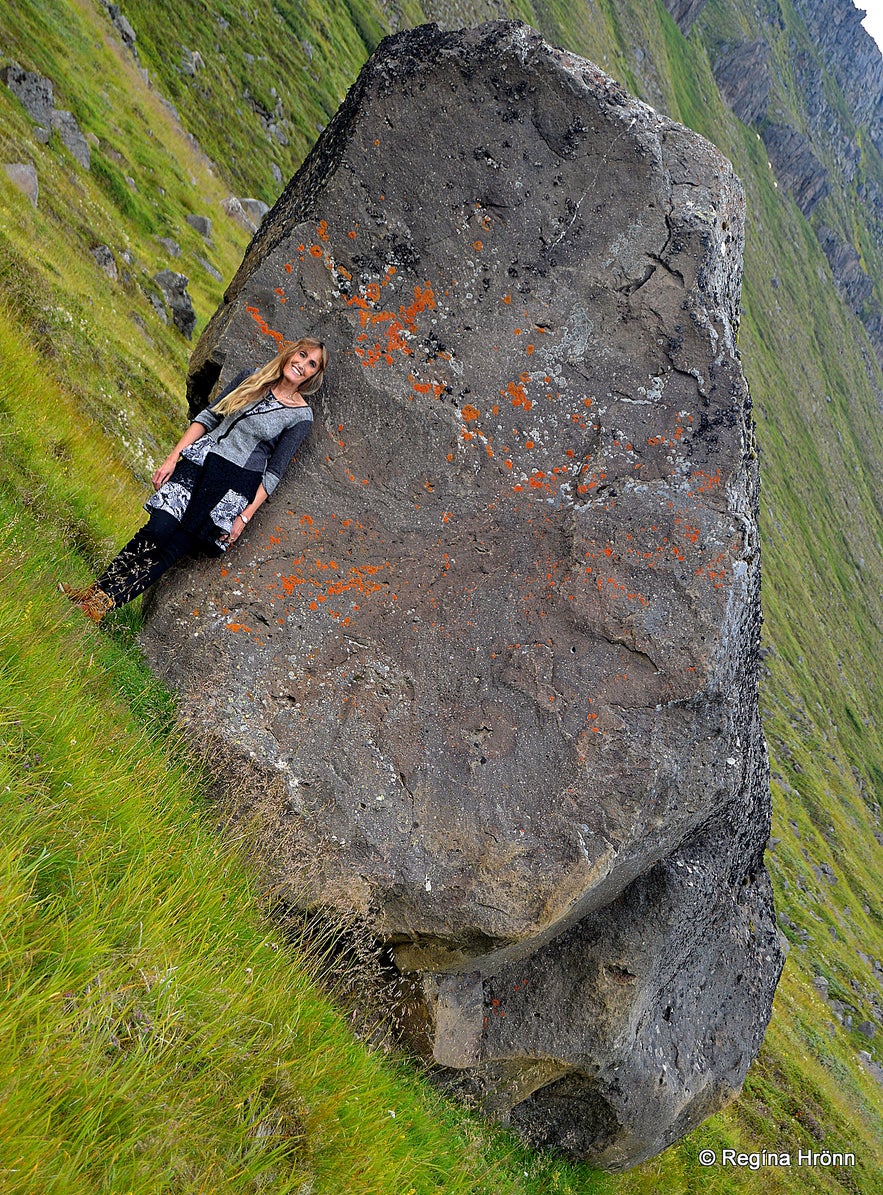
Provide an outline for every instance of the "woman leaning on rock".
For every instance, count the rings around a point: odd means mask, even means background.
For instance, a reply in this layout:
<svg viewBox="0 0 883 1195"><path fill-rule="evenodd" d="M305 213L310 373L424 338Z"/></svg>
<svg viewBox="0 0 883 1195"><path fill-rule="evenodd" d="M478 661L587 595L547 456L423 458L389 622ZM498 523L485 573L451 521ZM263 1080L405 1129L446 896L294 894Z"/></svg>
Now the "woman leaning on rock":
<svg viewBox="0 0 883 1195"><path fill-rule="evenodd" d="M152 478L155 492L145 505L150 519L130 540L92 585L80 589L64 584L59 587L72 602L97 624L109 610L133 600L183 557L191 555L219 556L235 543L254 514L273 491L312 426L313 416L306 398L320 388L328 362L328 351L321 341L303 337L282 350L264 368L239 374L214 404L199 413Z"/></svg>

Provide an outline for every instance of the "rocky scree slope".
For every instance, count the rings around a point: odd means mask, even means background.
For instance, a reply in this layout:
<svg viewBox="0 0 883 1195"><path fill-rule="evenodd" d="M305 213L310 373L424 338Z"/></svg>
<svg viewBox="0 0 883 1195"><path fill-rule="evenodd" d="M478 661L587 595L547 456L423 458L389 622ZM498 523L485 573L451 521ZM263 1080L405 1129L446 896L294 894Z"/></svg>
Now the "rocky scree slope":
<svg viewBox="0 0 883 1195"><path fill-rule="evenodd" d="M772 0L750 9L737 3L705 12L705 0L686 5L677 0L666 0L667 6L684 33L704 39L720 91L739 118L756 129L763 140L779 183L790 193L814 229L845 301L863 323L879 362L883 363L883 139L883 55L861 24L862 14L850 0L796 0L796 16Z"/></svg>

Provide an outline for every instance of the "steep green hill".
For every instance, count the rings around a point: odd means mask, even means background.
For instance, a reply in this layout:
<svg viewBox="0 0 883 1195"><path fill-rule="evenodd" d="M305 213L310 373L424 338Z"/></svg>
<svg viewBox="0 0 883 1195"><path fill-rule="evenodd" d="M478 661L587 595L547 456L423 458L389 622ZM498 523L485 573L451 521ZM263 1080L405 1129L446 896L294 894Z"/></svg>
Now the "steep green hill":
<svg viewBox="0 0 883 1195"><path fill-rule="evenodd" d="M219 206L232 191L271 201L298 163L382 33L436 15L454 24L501 11L502 4L339 3L129 0L122 8L137 34L137 62L98 0L16 0L0 9L0 66L12 60L53 80L56 108L70 110L92 142L89 171L53 136L45 146L16 98L0 83L0 154L36 167L40 191L36 209L0 172L0 675L4 738L0 931L0 1191L289 1191L337 1192L686 1191L882 1191L883 1088L872 1070L883 1061L883 907L877 880L883 835L880 649L883 599L881 373L862 326L840 298L818 236L770 167L764 143L722 101L711 68L723 40L759 36L776 16L775 55L787 82L789 46L812 45L798 10L786 1L710 0L687 39L659 0L522 0L506 7L564 46L593 58L635 92L712 139L731 157L746 186L749 211L741 349L755 404L761 454L766 670L761 694L773 769L774 845L768 855L784 932L792 944L766 1044L739 1100L680 1145L628 1175L609 1178L526 1155L505 1135L440 1102L420 1077L359 1045L310 978L316 967L266 914L267 902L231 847L172 728L171 703L142 671L134 641L138 613L123 611L102 635L76 621L53 591L56 576L84 579L135 526L146 477L184 417L183 382L190 345L168 320L153 276L165 267L187 274L200 329L215 306L249 237ZM854 240L879 286L857 182L824 218ZM792 1168L700 1167L699 1148L792 1152ZM854 1152L855 1167L797 1165L798 1150ZM118 271L113 282L91 251L107 245ZM212 217L211 242L185 221L192 214ZM875 151L863 144L862 171L875 178Z"/></svg>

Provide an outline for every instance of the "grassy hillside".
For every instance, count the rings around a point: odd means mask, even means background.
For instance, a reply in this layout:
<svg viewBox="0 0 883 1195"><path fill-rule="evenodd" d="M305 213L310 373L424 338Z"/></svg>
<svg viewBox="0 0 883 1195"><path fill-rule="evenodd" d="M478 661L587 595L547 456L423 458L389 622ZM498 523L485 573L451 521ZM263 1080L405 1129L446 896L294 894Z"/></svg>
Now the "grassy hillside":
<svg viewBox="0 0 883 1195"><path fill-rule="evenodd" d="M23 109L0 84L1 161L35 163L41 188L37 210L0 174L0 670L3 752L0 1056L0 1190L28 1192L525 1192L788 1191L882 1191L883 1090L859 1052L883 1061L883 905L878 887L883 746L879 730L883 477L879 374L859 326L838 301L814 234L774 180L760 141L731 116L716 93L701 35L682 38L659 1L521 2L516 10L553 40L594 58L639 94L710 137L732 158L746 185L750 207L741 347L755 403L762 464L766 672L761 693L773 766L774 846L768 856L784 931L792 945L766 1043L738 1101L674 1149L625 1176L609 1177L525 1154L507 1135L444 1103L399 1061L365 1051L315 983L317 963L283 932L205 799L200 774L174 732L172 703L143 670L134 641L138 611L121 611L101 635L79 622L54 593L55 578L86 579L138 522L146 478L183 419L183 379L190 346L150 303L154 274L166 266L187 274L201 328L221 296L211 268L230 278L248 238L219 208L228 193L276 196L272 162L288 177L385 27L421 20L429 6L349 3L177 2L175 7L131 0L122 7L135 28L145 81L96 0L15 0L0 10L2 55L53 78L57 107L70 109L94 140L87 173L57 140L41 146ZM792 1169L701 1168L699 1149L791 1150ZM797 1167L797 1150L853 1150L855 1168ZM120 271L112 283L90 253L97 244L109 245ZM158 96L163 91L215 164L212 170ZM188 212L213 218L211 244L185 223ZM192 76L181 72L183 50L199 52L202 64ZM712 0L721 16L749 17L725 0ZM177 241L182 256L172 259L158 237Z"/></svg>

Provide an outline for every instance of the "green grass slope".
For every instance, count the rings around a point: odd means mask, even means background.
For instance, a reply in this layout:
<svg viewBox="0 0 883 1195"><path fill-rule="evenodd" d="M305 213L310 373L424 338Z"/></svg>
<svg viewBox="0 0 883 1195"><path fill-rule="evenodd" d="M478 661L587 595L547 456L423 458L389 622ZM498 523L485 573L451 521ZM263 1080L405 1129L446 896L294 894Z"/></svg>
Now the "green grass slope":
<svg viewBox="0 0 883 1195"><path fill-rule="evenodd" d="M883 1008L883 907L878 886L883 748L879 730L883 475L879 374L858 323L842 307L811 229L776 185L760 141L733 118L718 97L702 36L681 37L660 2L525 0L512 8L557 42L597 60L631 89L713 139L734 161L750 200L741 349L755 402L762 467L766 670L761 693L772 760L775 846L767 855L790 952L766 1042L738 1101L675 1148L625 1176L607 1177L525 1154L507 1135L446 1104L401 1062L366 1051L316 985L316 963L270 919L259 885L216 824L195 766L174 732L172 703L143 670L134 641L138 612L120 611L106 634L83 625L53 591L55 578L86 579L136 524L147 475L184 420L183 383L189 346L148 300L155 271L167 267L187 273L201 328L221 296L207 263L229 279L248 238L219 208L230 191L274 199L273 161L288 177L384 29L435 14L417 5L270 3L127 2L148 86L96 0L16 0L0 9L2 55L53 78L57 107L70 109L93 140L89 173L54 139L43 147L13 96L0 85L1 161L36 164L41 192L36 211L0 171L0 723L3 739L0 818L0 1190L15 1192L474 1192L883 1191L883 1091L860 1053L883 1061L883 1025L872 1041L857 1029ZM700 1166L700 1149L792 1152L792 1167ZM855 1166L798 1165L798 1151L853 1151ZM112 248L121 276L111 283L90 254L97 243ZM159 98L162 90L215 164L212 169ZM185 223L192 212L214 219L210 245ZM193 76L181 73L182 50L198 50L203 64ZM712 5L751 24L735 1ZM171 260L159 237L178 241L182 257Z"/></svg>

